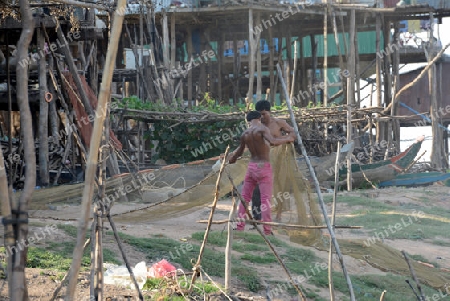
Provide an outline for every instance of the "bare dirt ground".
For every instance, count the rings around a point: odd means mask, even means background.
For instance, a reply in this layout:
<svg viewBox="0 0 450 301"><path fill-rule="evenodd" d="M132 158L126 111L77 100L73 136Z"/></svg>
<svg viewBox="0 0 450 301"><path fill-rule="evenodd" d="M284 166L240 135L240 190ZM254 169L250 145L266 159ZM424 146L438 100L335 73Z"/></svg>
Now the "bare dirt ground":
<svg viewBox="0 0 450 301"><path fill-rule="evenodd" d="M193 233L205 230L206 225L197 221L207 219L210 213L210 206L199 208L193 212L176 218L132 224L128 223L117 223L119 231L137 237L149 237L155 235L162 235L182 242L190 239ZM378 190L362 190L348 193L343 191L340 196L371 196L374 201L393 205L413 204L424 206L428 204L441 207L445 211L450 212L450 188L440 185L415 188L390 188ZM398 250L407 250L411 254L420 255L432 262L438 259L440 267L450 269L450 259L448 247L436 245L427 240L386 239L384 243ZM31 300L50 300L53 292L60 282L51 270L27 269L28 292ZM80 205L71 204L58 206L55 210L34 211L32 215L30 233L37 231L44 225L51 225L57 223L64 223L77 226L76 221L64 221L41 217L50 213L55 217L76 219L80 213ZM350 275L365 274L371 274L384 275L384 272L373 267L364 261L355 259L349 256L344 256L345 264ZM285 272L276 264L257 267L262 279L268 280L275 279L286 279ZM105 285L105 300L127 300L124 296L136 296L135 291L127 290L110 285ZM88 273L81 273L77 288L77 300L89 300L89 277ZM227 219L231 204L230 199L224 199L219 202L214 219L218 220ZM247 291L233 278L233 287L251 300L265 300L264 291L254 293ZM131 246L125 245L127 256L132 266L145 259L146 254L135 250ZM313 250L317 256L327 261L328 253L309 247L305 247L291 242L288 237L275 230L276 237L294 246ZM337 230L337 238L356 238L367 239L366 231ZM358 208L343 204L337 204L337 216L346 216ZM57 241L74 240L59 229L50 239ZM7 287L4 280L0 279L0 301L7 300ZM115 251L120 259L118 247L113 240L104 241L105 247ZM119 211L135 208L139 204L118 204L115 209ZM226 231L226 225L211 225L211 231ZM328 290L315 288L318 294L328 300ZM334 270L341 270L337 260L333 263ZM429 196L425 204L421 198L424 194ZM223 284L225 279L214 278L218 283ZM279 300L296 300L281 296ZM36 243L44 245L49 242L43 240ZM441 237L440 240L450 242L450 240ZM147 261L147 266L153 264ZM4 229L0 228L0 235ZM305 283L305 287L311 286ZM246 231L251 227L247 226Z"/></svg>

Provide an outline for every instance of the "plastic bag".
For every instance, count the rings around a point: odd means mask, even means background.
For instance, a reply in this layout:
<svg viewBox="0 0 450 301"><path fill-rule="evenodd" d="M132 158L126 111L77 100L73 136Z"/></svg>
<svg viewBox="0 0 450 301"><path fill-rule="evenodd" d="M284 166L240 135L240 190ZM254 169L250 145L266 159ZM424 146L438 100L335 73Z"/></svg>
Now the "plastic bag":
<svg viewBox="0 0 450 301"><path fill-rule="evenodd" d="M167 275L168 273L175 272L176 268L166 260L162 258L162 260L154 264L149 268L148 273L148 277L157 278L163 277Z"/></svg>
<svg viewBox="0 0 450 301"><path fill-rule="evenodd" d="M135 288L134 284L126 267L127 266L118 266L114 265L106 270L104 274L104 283L109 284L126 287L133 289ZM147 268L146 263L143 261L137 264L132 270L136 280L140 289L142 289L147 280Z"/></svg>

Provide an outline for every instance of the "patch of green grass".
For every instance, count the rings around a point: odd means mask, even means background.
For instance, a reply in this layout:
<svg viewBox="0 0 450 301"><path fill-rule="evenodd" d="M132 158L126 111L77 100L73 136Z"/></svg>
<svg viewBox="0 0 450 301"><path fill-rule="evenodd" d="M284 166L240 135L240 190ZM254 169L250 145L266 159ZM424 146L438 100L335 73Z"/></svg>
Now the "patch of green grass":
<svg viewBox="0 0 450 301"><path fill-rule="evenodd" d="M154 295L152 296L152 300L159 298L158 300L187 300L182 296L177 296L172 294L169 296L164 295L169 287L172 287L173 283L168 283L167 279L163 278L149 278L144 285L143 290L146 291L146 290L159 291ZM199 295L214 293L220 291L217 287L210 282L201 282L197 281L193 287L193 293ZM179 279L179 285L182 290L184 290L188 288L190 284L190 279ZM171 289L168 290L171 291Z"/></svg>
<svg viewBox="0 0 450 301"><path fill-rule="evenodd" d="M50 250L42 248L35 247L31 247L28 249L27 262L26 267L31 268L52 269L60 271L67 271L69 268L73 259L72 253L68 254L66 251L67 249L63 246L59 249ZM83 255L81 265L82 269L89 269L90 263L89 250L86 250ZM74 245L72 245L72 252L73 252ZM61 242L62 246L66 244Z"/></svg>
<svg viewBox="0 0 450 301"><path fill-rule="evenodd" d="M72 225L62 224L58 224L57 227L58 229L62 230L68 235L74 238L78 237L77 236L77 231L78 231L77 227L76 227ZM90 233L88 230L86 233L86 237L87 239L90 235Z"/></svg>
<svg viewBox="0 0 450 301"><path fill-rule="evenodd" d="M386 290L387 292L384 300L389 301L408 301L415 300L414 294L405 281L407 277L390 274L383 276L375 275L353 276L351 277L355 298L359 301L378 301L382 292ZM347 285L344 278L341 273L333 273L334 288L348 296ZM422 284L422 288L426 296L431 296L437 292L437 291Z"/></svg>
<svg viewBox="0 0 450 301"><path fill-rule="evenodd" d="M273 254L269 253L263 254L262 255L250 254L247 253L240 257L241 260L245 260L249 261L253 263L262 264L269 264L273 263L278 262L276 258Z"/></svg>
<svg viewBox="0 0 450 301"><path fill-rule="evenodd" d="M367 198L369 197L361 196L356 196L338 195L337 199L339 203L345 203L349 205L350 206L363 206L366 210L370 211L391 210L392 210L398 207L391 205L390 205L383 202L379 199Z"/></svg>
<svg viewBox="0 0 450 301"><path fill-rule="evenodd" d="M385 238L394 239L408 239L412 240L425 239L432 239L442 235L442 229L448 227L448 223L426 218L419 218L396 214L392 214L370 213L372 214L360 215L351 217L339 218L338 224L360 225L364 227L370 234L374 235L378 233L383 234Z"/></svg>
<svg viewBox="0 0 450 301"><path fill-rule="evenodd" d="M256 270L234 263L232 269L232 275L237 275L237 277L250 291L255 292L259 291L261 288L261 282L257 271Z"/></svg>
<svg viewBox="0 0 450 301"><path fill-rule="evenodd" d="M227 232L225 231L210 231L208 235L207 243L213 245L219 246L220 247L224 247L226 246L227 236ZM193 234L192 233L192 238L197 241L202 242L204 238L204 232L197 232Z"/></svg>
<svg viewBox="0 0 450 301"><path fill-rule="evenodd" d="M268 247L265 242L261 235L257 233L249 233L246 231L233 232L233 249L235 245L252 244L256 245L267 246L266 250L268 250ZM227 233L222 231L211 231L208 236L208 244L215 245L221 247L226 247ZM289 245L286 243L272 236L267 236L268 240L276 247L285 247ZM197 232L192 235L192 238L200 242L203 241L204 232Z"/></svg>
<svg viewBox="0 0 450 301"><path fill-rule="evenodd" d="M116 255L117 254L109 249L103 248L103 262L106 262L115 264L120 265L122 264L122 261L117 259Z"/></svg>
<svg viewBox="0 0 450 301"><path fill-rule="evenodd" d="M250 243L246 243L241 241L238 241L233 243L233 250L243 253L247 252L267 251L267 246L263 245L254 244Z"/></svg>

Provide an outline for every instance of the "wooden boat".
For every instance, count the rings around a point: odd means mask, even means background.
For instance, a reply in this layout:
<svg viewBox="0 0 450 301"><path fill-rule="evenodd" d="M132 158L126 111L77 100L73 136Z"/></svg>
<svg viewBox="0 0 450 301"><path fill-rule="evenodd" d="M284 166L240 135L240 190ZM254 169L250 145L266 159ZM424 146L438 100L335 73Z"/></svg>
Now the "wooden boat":
<svg viewBox="0 0 450 301"><path fill-rule="evenodd" d="M369 181L375 184L383 181L387 181L393 179L400 173L405 171L409 165L413 163L415 158L419 152L423 141L423 137L417 139L417 141L398 155L386 160L380 161L370 164L361 164L353 163L351 167L352 175L352 182L355 187L363 185ZM324 157L315 157L310 160L314 168L318 181L325 184L330 182L334 182L334 167L336 158L336 154ZM307 178L311 180L311 177L303 156L297 160L300 169ZM344 179L347 173L347 167L342 162L345 159L341 159L341 165L339 172L340 180Z"/></svg>
<svg viewBox="0 0 450 301"><path fill-rule="evenodd" d="M440 181L444 181L448 187L450 184L450 173L432 172L424 172L422 173L407 174L403 174L397 175L394 179L387 181L380 182L378 187L399 186L409 186L428 185Z"/></svg>

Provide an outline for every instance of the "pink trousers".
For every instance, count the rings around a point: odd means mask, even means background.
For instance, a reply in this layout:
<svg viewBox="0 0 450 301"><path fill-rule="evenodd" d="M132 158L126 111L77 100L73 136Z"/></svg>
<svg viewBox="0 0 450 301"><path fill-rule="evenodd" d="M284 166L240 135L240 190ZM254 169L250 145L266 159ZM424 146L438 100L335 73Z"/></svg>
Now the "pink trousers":
<svg viewBox="0 0 450 301"><path fill-rule="evenodd" d="M261 199L261 208L260 206L262 221L267 222L272 222L270 200L272 196L273 184L272 168L269 162L255 163L257 162L250 162L246 174L242 190L242 195L247 204L251 201L254 188L259 184ZM238 213L238 218L245 218L246 214L244 206L240 202ZM263 225L264 233L268 235L271 233L271 226L267 225ZM245 222L239 222L237 225L237 230L244 230Z"/></svg>

